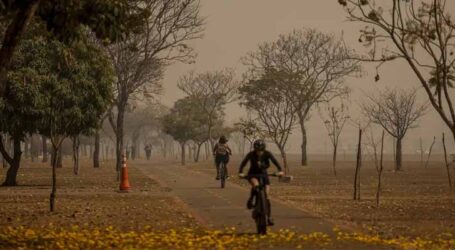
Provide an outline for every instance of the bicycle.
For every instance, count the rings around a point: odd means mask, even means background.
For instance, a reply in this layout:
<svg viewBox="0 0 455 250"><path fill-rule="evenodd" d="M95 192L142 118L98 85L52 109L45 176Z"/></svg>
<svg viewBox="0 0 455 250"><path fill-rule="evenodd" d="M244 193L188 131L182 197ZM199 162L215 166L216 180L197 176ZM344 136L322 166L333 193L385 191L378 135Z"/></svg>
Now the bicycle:
<svg viewBox="0 0 455 250"><path fill-rule="evenodd" d="M226 165L224 161L222 161L221 163L220 161L219 168L220 181L221 183L221 188L225 188L226 176Z"/></svg>
<svg viewBox="0 0 455 250"><path fill-rule="evenodd" d="M259 181L259 185L258 187L259 191L256 195L255 205L252 212L252 216L255 221L256 225L257 233L263 235L267 234L268 218L268 210L269 208L267 204L267 195L263 181L263 178L266 174L261 174L259 175L248 175L242 178L247 179L252 177L256 177ZM273 174L267 174L269 176L281 177L275 173Z"/></svg>

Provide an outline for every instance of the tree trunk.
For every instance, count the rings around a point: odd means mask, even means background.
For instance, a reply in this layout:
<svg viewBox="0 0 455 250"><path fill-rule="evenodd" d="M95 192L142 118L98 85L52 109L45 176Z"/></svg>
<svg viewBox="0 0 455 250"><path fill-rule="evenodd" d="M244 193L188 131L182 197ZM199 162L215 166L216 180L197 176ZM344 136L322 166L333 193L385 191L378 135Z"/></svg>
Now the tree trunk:
<svg viewBox="0 0 455 250"><path fill-rule="evenodd" d="M20 166L21 156L22 155L21 148L21 143L20 139L15 138L13 141L14 154L13 157L9 163L10 166L6 174L6 177L3 186L16 186L17 184L17 174Z"/></svg>
<svg viewBox="0 0 455 250"><path fill-rule="evenodd" d="M288 168L287 156L285 151L284 147L278 146L283 163L283 167L284 169L285 175L289 175L290 172Z"/></svg>
<svg viewBox="0 0 455 250"><path fill-rule="evenodd" d="M396 152L395 167L395 171L401 171L402 167L402 138L397 138L396 143Z"/></svg>
<svg viewBox="0 0 455 250"><path fill-rule="evenodd" d="M97 129L95 135L94 150L93 163L93 167L95 168L99 168L100 166L100 136L99 129Z"/></svg>
<svg viewBox="0 0 455 250"><path fill-rule="evenodd" d="M200 144L197 144L197 149L195 157L195 162L199 162L200 152L201 148L203 144L202 143L198 143Z"/></svg>
<svg viewBox="0 0 455 250"><path fill-rule="evenodd" d="M376 207L379 208L380 197L380 193L382 188L382 180L383 164L383 160L384 142L384 130L382 131L381 144L381 148L380 157L379 168L377 169L378 179L376 194Z"/></svg>
<svg viewBox="0 0 455 250"><path fill-rule="evenodd" d="M3 135L2 137L2 141L0 142L1 144L4 148L5 152L3 153L8 154L10 153L9 147L10 149L10 144L11 144L9 139L8 136L5 136L3 140ZM5 155L4 157L2 152L2 160L3 168L8 168L9 166L9 164Z"/></svg>
<svg viewBox="0 0 455 250"><path fill-rule="evenodd" d="M80 143L79 136L75 136L72 138L73 142L73 173L76 175L78 175L79 171L79 147Z"/></svg>
<svg viewBox="0 0 455 250"><path fill-rule="evenodd" d="M448 162L447 155L447 151L445 141L445 135L443 132L442 137L442 141L444 153L444 156L446 168L448 179L449 187L452 188L452 184L450 171L449 166L450 164Z"/></svg>
<svg viewBox="0 0 455 250"><path fill-rule="evenodd" d="M183 167L185 164L185 145L186 147L185 143L181 143L181 163Z"/></svg>
<svg viewBox="0 0 455 250"><path fill-rule="evenodd" d="M359 189L360 185L360 181L359 174L360 176L361 158L361 149L362 133L362 129L359 129L359 135L357 151L357 155L355 172L354 181L354 190L353 199L355 200L359 200L360 198L360 191Z"/></svg>
<svg viewBox="0 0 455 250"><path fill-rule="evenodd" d="M116 164L117 176L117 180L120 180L120 172L122 165L122 156L124 149L124 117L125 113L126 101L119 104L118 109L117 119L115 132L116 134Z"/></svg>
<svg viewBox="0 0 455 250"><path fill-rule="evenodd" d="M57 155L57 168L63 168L63 154L62 145L60 145L56 155Z"/></svg>
<svg viewBox="0 0 455 250"><path fill-rule="evenodd" d="M43 134L42 139L42 152L43 156L42 161L43 163L47 163L48 161L48 152L47 143L47 139Z"/></svg>
<svg viewBox="0 0 455 250"><path fill-rule="evenodd" d="M31 0L33 1L28 1L23 4L23 7L19 9L11 23L8 26L6 30L0 51L0 98L4 98L6 87L6 82L8 70L16 48L18 45L22 35L23 34L31 19L34 15L37 8L39 6L40 0Z"/></svg>
<svg viewBox="0 0 455 250"><path fill-rule="evenodd" d="M50 211L53 212L54 212L55 206L56 188L56 170L58 162L56 155L60 154L61 148L60 146L55 146L54 144L53 149L53 153L54 157L52 157L52 188L50 196Z"/></svg>
<svg viewBox="0 0 455 250"><path fill-rule="evenodd" d="M436 141L436 138L435 135L432 143L429 149L429 151L427 159L425 164L425 168L428 167L429 162L432 152L433 147Z"/></svg>
<svg viewBox="0 0 455 250"><path fill-rule="evenodd" d="M302 136L301 153L301 166L306 166L308 165L307 150L307 133L306 131L304 118L300 117L299 119L301 131Z"/></svg>
<svg viewBox="0 0 455 250"><path fill-rule="evenodd" d="M337 154L337 149L338 145L335 144L334 146L333 155L333 160L332 158L333 162L332 163L334 176L337 176L336 168Z"/></svg>

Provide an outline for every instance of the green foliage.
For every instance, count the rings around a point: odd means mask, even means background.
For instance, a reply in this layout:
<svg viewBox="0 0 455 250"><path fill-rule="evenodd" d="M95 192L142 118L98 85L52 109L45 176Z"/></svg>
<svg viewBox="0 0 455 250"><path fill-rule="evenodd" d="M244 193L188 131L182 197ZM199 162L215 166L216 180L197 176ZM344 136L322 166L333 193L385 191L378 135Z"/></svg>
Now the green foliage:
<svg viewBox="0 0 455 250"><path fill-rule="evenodd" d="M51 76L49 80L43 82L44 86L48 93L46 100L45 118L41 128L41 132L50 136L55 134L65 136L84 134L89 134L91 130L98 127L100 119L112 100L112 93L113 71L107 58L98 48L88 44L79 43L75 46L69 48L58 42L54 42L54 48L49 50L52 63L50 66Z"/></svg>
<svg viewBox="0 0 455 250"><path fill-rule="evenodd" d="M163 132L164 132L170 135L177 141L181 143L184 143L188 141L193 140L197 142L202 142L207 140L207 124L204 113L202 112L200 107L193 99L189 97L185 97L185 98L178 100L174 105L169 114L165 115L163 119Z"/></svg>
<svg viewBox="0 0 455 250"><path fill-rule="evenodd" d="M9 73L5 103L0 116L1 131L14 135L23 137L27 133L40 132L47 135L56 134L68 136L82 133L87 135L92 128L97 127L101 116L112 98L113 71L110 62L103 52L92 44L86 39L79 42L70 47L46 35L46 31L41 36L33 36L43 30L37 25L26 36L13 59L13 66Z"/></svg>
<svg viewBox="0 0 455 250"><path fill-rule="evenodd" d="M71 42L84 38L78 30L83 26L89 27L99 38L106 39L113 41L125 35L128 30L127 24L132 17L133 13L130 8L130 4L128 0L41 0L36 11L36 16L45 22L47 29L57 36L59 40ZM35 1L9 0L2 0L0 3L0 17L5 17L10 19L16 14L19 9L24 9Z"/></svg>

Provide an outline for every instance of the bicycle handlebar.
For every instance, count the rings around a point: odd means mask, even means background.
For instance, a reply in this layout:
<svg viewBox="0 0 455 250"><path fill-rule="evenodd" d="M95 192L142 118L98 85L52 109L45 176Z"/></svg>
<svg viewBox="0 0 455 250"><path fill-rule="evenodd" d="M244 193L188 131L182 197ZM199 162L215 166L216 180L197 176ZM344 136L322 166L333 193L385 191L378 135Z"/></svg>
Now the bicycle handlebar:
<svg viewBox="0 0 455 250"><path fill-rule="evenodd" d="M270 174L248 174L240 178L242 179L246 179L250 177L261 177L266 176L277 177L281 177L284 175L278 175L278 173L274 173Z"/></svg>

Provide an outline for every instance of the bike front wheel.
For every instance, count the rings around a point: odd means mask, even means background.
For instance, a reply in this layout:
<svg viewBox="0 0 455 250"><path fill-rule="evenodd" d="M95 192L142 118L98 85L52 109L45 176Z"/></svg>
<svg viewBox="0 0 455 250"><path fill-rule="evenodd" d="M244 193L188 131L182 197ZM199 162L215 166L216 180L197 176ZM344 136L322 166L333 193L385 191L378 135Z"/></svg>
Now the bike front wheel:
<svg viewBox="0 0 455 250"><path fill-rule="evenodd" d="M267 206L266 201L265 192L266 191L262 190L258 193L256 206L257 206L255 210L256 214L255 218L257 229L257 233L263 235L267 234Z"/></svg>

